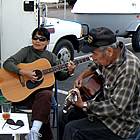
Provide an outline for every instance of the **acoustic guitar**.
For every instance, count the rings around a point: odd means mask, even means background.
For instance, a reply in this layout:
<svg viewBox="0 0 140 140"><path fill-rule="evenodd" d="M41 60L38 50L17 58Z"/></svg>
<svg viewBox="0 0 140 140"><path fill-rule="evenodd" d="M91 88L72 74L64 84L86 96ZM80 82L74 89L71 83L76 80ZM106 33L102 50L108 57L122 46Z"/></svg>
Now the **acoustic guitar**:
<svg viewBox="0 0 140 140"><path fill-rule="evenodd" d="M51 67L51 66L48 60L43 58L42 58L30 63L21 63L17 64L18 67L25 70L30 70L35 71L36 75L38 78L38 80L34 82L33 82L25 77L20 75L20 76L6 70L7 69L2 68L0 71L0 86L4 97L8 100L14 102L18 102L23 100L26 98L35 91L39 89L44 88L51 87L54 83L55 81L54 72L57 72L68 68L68 64L66 63ZM87 58L83 58L72 61L77 65L90 60L91 58L89 57L85 57Z"/></svg>
<svg viewBox="0 0 140 140"><path fill-rule="evenodd" d="M99 75L96 71L91 78L82 86L79 89L82 100L82 101L86 101L92 99L92 100L96 100L99 97L101 89L103 85L103 80L101 76L102 75ZM76 91L72 91L65 99L63 110L64 113L67 113L67 110L69 110L71 106L72 105L77 101L78 93Z"/></svg>

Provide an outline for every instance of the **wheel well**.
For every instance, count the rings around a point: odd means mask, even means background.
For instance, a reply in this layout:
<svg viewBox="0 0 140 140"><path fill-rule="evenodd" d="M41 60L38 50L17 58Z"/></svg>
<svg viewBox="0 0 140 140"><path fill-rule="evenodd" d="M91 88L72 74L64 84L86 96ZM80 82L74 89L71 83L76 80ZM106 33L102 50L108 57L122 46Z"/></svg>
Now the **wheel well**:
<svg viewBox="0 0 140 140"><path fill-rule="evenodd" d="M56 46L59 42L60 41L63 39L69 40L72 44L74 48L74 50L78 50L78 46L79 44L76 36L74 35L66 35L68 36L61 37L57 42L55 45ZM55 48L55 47L54 46L54 48Z"/></svg>
<svg viewBox="0 0 140 140"><path fill-rule="evenodd" d="M140 29L140 24L138 27L137 25L137 30L133 31L129 31L127 35L123 37L125 38L129 37L132 38L134 32L135 33L138 29L139 27Z"/></svg>

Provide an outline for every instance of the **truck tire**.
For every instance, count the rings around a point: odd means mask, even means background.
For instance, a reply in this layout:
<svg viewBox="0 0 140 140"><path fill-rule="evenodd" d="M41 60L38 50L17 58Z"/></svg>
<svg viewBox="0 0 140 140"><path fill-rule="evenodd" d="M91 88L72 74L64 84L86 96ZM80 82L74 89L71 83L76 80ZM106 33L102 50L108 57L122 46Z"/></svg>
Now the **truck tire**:
<svg viewBox="0 0 140 140"><path fill-rule="evenodd" d="M75 2L68 2L68 4L72 6L73 4L74 6Z"/></svg>
<svg viewBox="0 0 140 140"><path fill-rule="evenodd" d="M132 40L132 47L135 52L140 52L140 27L138 27L137 31L133 33Z"/></svg>
<svg viewBox="0 0 140 140"><path fill-rule="evenodd" d="M59 41L55 47L54 51L53 52L58 58L59 59L60 59L61 64L68 62L69 62L69 61L74 59L74 49L72 44L69 40L63 39Z"/></svg>

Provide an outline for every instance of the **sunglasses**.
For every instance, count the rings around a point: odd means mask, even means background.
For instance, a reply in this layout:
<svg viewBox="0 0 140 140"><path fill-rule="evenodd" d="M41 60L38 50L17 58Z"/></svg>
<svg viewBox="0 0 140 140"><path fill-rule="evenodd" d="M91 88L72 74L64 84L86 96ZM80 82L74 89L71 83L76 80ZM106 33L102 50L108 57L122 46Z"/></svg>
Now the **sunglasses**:
<svg viewBox="0 0 140 140"><path fill-rule="evenodd" d="M47 40L46 38L42 37L35 36L31 39L36 40L40 39L38 40L42 42L43 42Z"/></svg>
<svg viewBox="0 0 140 140"><path fill-rule="evenodd" d="M9 119L8 118L2 127L2 129L3 129L6 123L10 125L20 126L17 128L15 128L15 129L9 126L9 128L13 129L11 130L16 130L22 127L23 125L24 127L24 124L22 120L17 120L16 124L14 121L15 120Z"/></svg>

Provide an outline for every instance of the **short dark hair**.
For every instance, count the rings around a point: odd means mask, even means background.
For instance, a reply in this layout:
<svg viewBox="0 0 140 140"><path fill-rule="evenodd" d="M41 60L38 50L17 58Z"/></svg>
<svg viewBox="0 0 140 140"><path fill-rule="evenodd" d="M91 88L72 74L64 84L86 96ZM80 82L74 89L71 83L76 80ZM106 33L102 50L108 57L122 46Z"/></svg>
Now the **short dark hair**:
<svg viewBox="0 0 140 140"><path fill-rule="evenodd" d="M38 28L36 28L32 33L32 39L38 32L38 34L47 38L47 40L50 40L50 33L46 28L40 27Z"/></svg>

